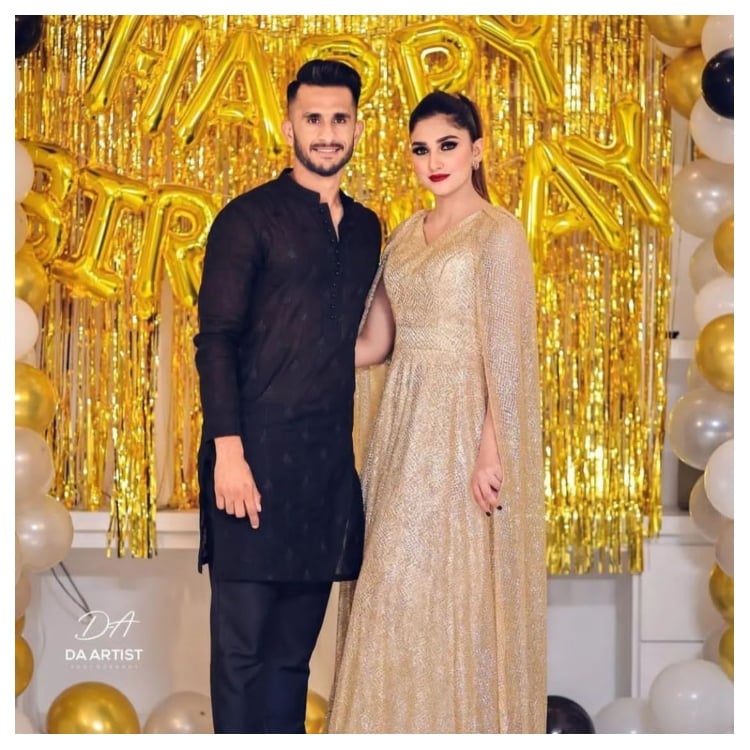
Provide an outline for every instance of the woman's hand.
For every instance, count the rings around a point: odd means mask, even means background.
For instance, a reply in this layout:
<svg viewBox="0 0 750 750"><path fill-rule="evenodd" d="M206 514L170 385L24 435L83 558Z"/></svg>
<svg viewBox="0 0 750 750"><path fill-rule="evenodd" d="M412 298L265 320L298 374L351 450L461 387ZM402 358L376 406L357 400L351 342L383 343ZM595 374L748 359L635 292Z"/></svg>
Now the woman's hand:
<svg viewBox="0 0 750 750"><path fill-rule="evenodd" d="M395 334L395 324L391 308L382 277L381 277L376 288L364 325L355 345L355 367L366 367L383 363L392 350Z"/></svg>
<svg viewBox="0 0 750 750"><path fill-rule="evenodd" d="M490 517L495 509L501 509L499 502L500 492L504 476L502 464L498 451L498 446L491 412L488 404L479 445L477 458L470 483L473 498L479 507Z"/></svg>
<svg viewBox="0 0 750 750"><path fill-rule="evenodd" d="M472 496L479 507L489 516L494 510L499 509L499 495L503 480L503 468L498 456L486 458L479 454L472 474L471 483Z"/></svg>

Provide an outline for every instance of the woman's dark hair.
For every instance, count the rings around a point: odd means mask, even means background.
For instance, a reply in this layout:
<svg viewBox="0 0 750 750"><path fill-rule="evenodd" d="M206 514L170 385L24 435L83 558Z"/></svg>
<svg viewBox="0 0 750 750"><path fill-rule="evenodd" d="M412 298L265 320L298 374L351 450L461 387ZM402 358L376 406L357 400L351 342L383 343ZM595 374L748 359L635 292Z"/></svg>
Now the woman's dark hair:
<svg viewBox="0 0 750 750"><path fill-rule="evenodd" d="M483 132L481 119L475 104L467 97L461 94L452 94L442 91L433 91L425 96L417 105L412 112L409 119L409 132L412 133L417 123L433 116L442 114L451 118L455 126L468 131L472 143L482 137ZM483 163L481 161L478 168L472 172L472 183L477 193L486 200L490 200Z"/></svg>
<svg viewBox="0 0 750 750"><path fill-rule="evenodd" d="M344 63L334 60L315 59L304 63L298 71L295 79L287 85L287 106L291 105L297 94L299 87L303 84L326 87L345 87L350 90L356 108L358 104L362 86L361 77L355 69Z"/></svg>

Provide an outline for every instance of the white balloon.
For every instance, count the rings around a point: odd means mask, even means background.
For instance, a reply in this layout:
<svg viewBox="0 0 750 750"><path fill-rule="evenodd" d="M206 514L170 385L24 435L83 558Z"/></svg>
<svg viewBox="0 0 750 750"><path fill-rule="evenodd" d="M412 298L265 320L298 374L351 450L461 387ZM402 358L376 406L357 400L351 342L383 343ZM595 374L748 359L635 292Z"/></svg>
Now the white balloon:
<svg viewBox="0 0 750 750"><path fill-rule="evenodd" d="M734 506L733 502L734 488L734 462L733 458L734 442L732 438L718 446L710 456L706 465L704 474L705 488L708 499L717 511L726 518L734 519Z"/></svg>
<svg viewBox="0 0 750 750"><path fill-rule="evenodd" d="M40 331L39 320L36 313L26 301L17 297L15 300L15 359L18 360L26 356L35 346Z"/></svg>
<svg viewBox="0 0 750 750"><path fill-rule="evenodd" d="M726 519L713 507L706 494L703 474L695 482L689 496L689 514L696 527L703 537L712 542L716 542L721 526Z"/></svg>
<svg viewBox="0 0 750 750"><path fill-rule="evenodd" d="M679 459L693 468L704 470L710 457L720 445L734 436L734 395L711 388L704 388L687 391L677 399L667 417L666 432L672 450Z"/></svg>
<svg viewBox="0 0 750 750"><path fill-rule="evenodd" d="M680 54L685 51L686 48L669 45L659 40L654 37L652 37L656 47L668 58L675 58Z"/></svg>
<svg viewBox="0 0 750 750"><path fill-rule="evenodd" d="M32 187L34 179L34 166L30 154L23 144L16 140L15 147L15 199L16 203L20 203L28 194Z"/></svg>
<svg viewBox="0 0 750 750"><path fill-rule="evenodd" d="M597 734L620 734L624 733L633 734L652 734L658 731L656 718L647 700L633 697L617 698L598 712L594 718L595 729Z"/></svg>
<svg viewBox="0 0 750 750"><path fill-rule="evenodd" d="M734 47L734 16L730 15L712 15L707 18L702 28L701 43L702 52L707 61L721 51Z"/></svg>
<svg viewBox="0 0 750 750"><path fill-rule="evenodd" d="M717 664L701 659L682 661L669 665L656 676L649 690L649 704L656 717L660 732L666 734L699 734L706 733L719 734L731 732L733 728L733 706L734 696L733 683Z"/></svg>
<svg viewBox="0 0 750 750"><path fill-rule="evenodd" d="M734 522L731 520L724 520L719 531L715 546L715 554L717 563L729 577L734 578Z"/></svg>
<svg viewBox="0 0 750 750"><path fill-rule="evenodd" d="M693 252L689 260L688 268L688 272L692 289L696 294L712 279L722 277L731 278L718 263L713 247L713 237L709 237L701 242Z"/></svg>
<svg viewBox="0 0 750 750"><path fill-rule="evenodd" d="M726 624L724 622L709 634L704 641L702 651L702 657L706 660L720 665L719 645L722 637L726 629Z"/></svg>
<svg viewBox="0 0 750 750"><path fill-rule="evenodd" d="M26 212L22 206L17 202L15 205L15 249L16 253L20 251L24 244L28 235L28 221Z"/></svg>
<svg viewBox="0 0 750 750"><path fill-rule="evenodd" d="M16 707L15 712L15 734L28 733L38 733L34 728L32 723L28 716L20 709Z"/></svg>
<svg viewBox="0 0 750 750"><path fill-rule="evenodd" d="M54 478L54 468L50 450L44 438L38 433L26 427L16 427L15 436L15 494L17 507L27 499L39 494L45 494L50 488Z"/></svg>
<svg viewBox="0 0 750 750"><path fill-rule="evenodd" d="M65 559L71 549L74 533L74 529L71 514L62 503L47 495L42 495L28 500L16 508L16 531L21 545L24 568L34 572L48 570Z"/></svg>
<svg viewBox="0 0 750 750"><path fill-rule="evenodd" d="M734 313L733 293L734 279L729 276L718 276L705 284L696 296L694 303L694 315L700 330L712 320L722 315Z"/></svg>
<svg viewBox="0 0 750 750"><path fill-rule="evenodd" d="M144 724L143 733L172 734L213 734L213 728L211 704L209 697L200 693L189 691L182 691L170 695L157 705L152 711Z"/></svg>
<svg viewBox="0 0 750 750"><path fill-rule="evenodd" d="M724 164L709 158L700 158L687 163L674 177L670 193L672 215L677 224L687 232L701 238L713 237L722 222L734 214L734 170L732 165Z"/></svg>
<svg viewBox="0 0 750 750"><path fill-rule="evenodd" d="M711 159L726 164L734 164L734 119L720 116L709 107L703 96L699 96L691 111L689 128L693 139L700 150Z"/></svg>

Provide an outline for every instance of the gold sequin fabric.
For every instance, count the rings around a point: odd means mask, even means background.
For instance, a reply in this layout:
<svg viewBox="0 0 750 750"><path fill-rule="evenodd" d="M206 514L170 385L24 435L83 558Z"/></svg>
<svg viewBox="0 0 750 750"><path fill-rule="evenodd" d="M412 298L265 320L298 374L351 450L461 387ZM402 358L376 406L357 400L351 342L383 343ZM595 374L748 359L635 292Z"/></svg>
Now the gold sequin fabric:
<svg viewBox="0 0 750 750"><path fill-rule="evenodd" d="M520 222L503 208L488 206L468 216L429 244L424 235L425 211L419 211L395 230L380 267L397 325L394 349L364 459L362 478L366 507L365 561L355 588L342 590L338 660L328 728L331 733L545 733L546 712L546 603L545 522L535 290L531 257ZM488 518L472 499L469 485L488 403L492 412L504 474L501 509Z"/></svg>

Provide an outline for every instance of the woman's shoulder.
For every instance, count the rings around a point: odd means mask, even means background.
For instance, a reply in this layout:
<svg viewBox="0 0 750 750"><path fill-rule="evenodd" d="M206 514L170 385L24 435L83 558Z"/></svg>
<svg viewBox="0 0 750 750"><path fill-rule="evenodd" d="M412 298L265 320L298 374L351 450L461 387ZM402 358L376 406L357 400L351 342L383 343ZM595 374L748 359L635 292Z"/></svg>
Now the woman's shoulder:
<svg viewBox="0 0 750 750"><path fill-rule="evenodd" d="M419 209L398 224L396 226L390 233L388 237L388 243L392 242L401 235L407 234L409 229L420 224L424 219L426 211L425 209Z"/></svg>
<svg viewBox="0 0 750 750"><path fill-rule="evenodd" d="M504 207L488 203L485 207L484 213L493 224L501 228L508 229L510 228L523 231L523 226L519 218L509 210Z"/></svg>

